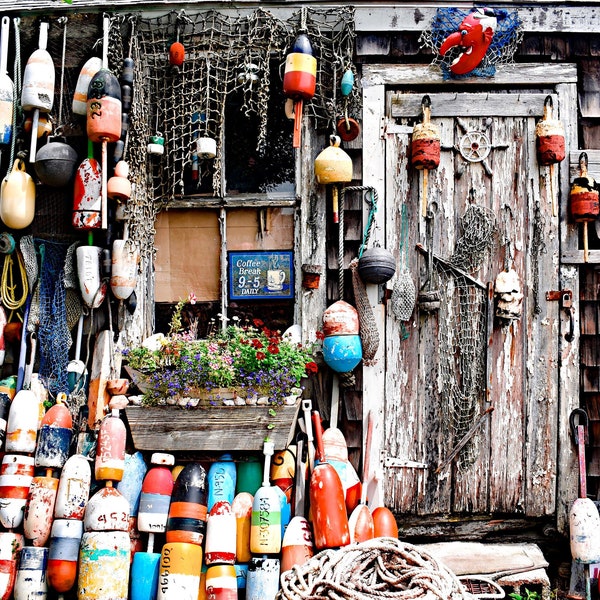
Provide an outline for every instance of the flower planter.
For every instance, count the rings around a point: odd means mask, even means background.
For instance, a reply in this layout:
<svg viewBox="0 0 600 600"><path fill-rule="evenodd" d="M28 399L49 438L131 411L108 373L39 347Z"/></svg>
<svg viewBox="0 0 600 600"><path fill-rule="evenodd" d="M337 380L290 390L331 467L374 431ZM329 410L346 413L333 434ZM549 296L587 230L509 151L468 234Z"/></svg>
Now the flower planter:
<svg viewBox="0 0 600 600"><path fill-rule="evenodd" d="M284 449L293 439L301 401L295 404L271 407L275 410L275 415L269 414L270 406L211 406L199 408L187 409L176 406L127 406L125 413L135 448L139 450L172 452L183 451L261 451L267 434L274 443L276 449ZM271 423L273 428L267 429Z"/></svg>

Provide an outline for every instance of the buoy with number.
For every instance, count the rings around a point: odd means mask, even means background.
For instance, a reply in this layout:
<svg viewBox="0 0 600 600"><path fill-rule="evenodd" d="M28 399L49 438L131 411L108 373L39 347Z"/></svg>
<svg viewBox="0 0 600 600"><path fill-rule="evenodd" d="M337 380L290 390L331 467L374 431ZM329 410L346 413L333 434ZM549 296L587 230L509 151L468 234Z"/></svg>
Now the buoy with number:
<svg viewBox="0 0 600 600"><path fill-rule="evenodd" d="M200 588L202 557L202 548L199 544L184 542L167 542L162 549L159 570L159 579L157 593L157 600L198 600Z"/></svg>
<svg viewBox="0 0 600 600"><path fill-rule="evenodd" d="M15 583L19 556L23 543L23 536L21 533L7 532L0 532L0 600L8 600L11 598Z"/></svg>
<svg viewBox="0 0 600 600"><path fill-rule="evenodd" d="M47 578L49 586L59 594L64 594L70 591L76 584L79 552L80 545L83 534L83 521L74 519L55 519L52 524L48 553Z"/></svg>
<svg viewBox="0 0 600 600"><path fill-rule="evenodd" d="M234 500L237 475L236 467L231 454L225 453L219 457L217 461L213 462L209 468L207 481L208 487L208 501L207 508L209 512L215 503L215 502L224 500L231 504Z"/></svg>
<svg viewBox="0 0 600 600"><path fill-rule="evenodd" d="M0 522L5 529L12 530L21 526L30 486L34 475L34 457L21 454L4 454L0 468Z"/></svg>
<svg viewBox="0 0 600 600"><path fill-rule="evenodd" d="M425 95L422 100L422 104L423 122L414 125L412 134L411 147L411 164L415 169L423 171L421 211L422 216L425 217L427 212L427 198L428 176L428 171L439 167L441 149L440 132L439 127L431 122L430 118L431 114L431 101L429 96Z"/></svg>
<svg viewBox="0 0 600 600"><path fill-rule="evenodd" d="M101 423L98 436L95 463L95 476L96 480L118 482L123 478L125 462L126 427L118 414L118 410L114 409L110 413Z"/></svg>
<svg viewBox="0 0 600 600"><path fill-rule="evenodd" d="M318 462L312 472L309 487L309 494L314 534L314 545L317 550L342 547L350 544L350 537L344 490L340 477L334 467L325 460L320 417L318 411L313 411L312 418L314 433L317 449L316 458Z"/></svg>
<svg viewBox="0 0 600 600"><path fill-rule="evenodd" d="M37 49L32 53L27 62L23 75L21 95L21 106L24 111L33 111L33 115L29 161L35 163L37 140L37 131L40 112L49 113L52 109L54 99L55 77L54 64L52 58L46 49L47 45L49 24L41 21Z"/></svg>
<svg viewBox="0 0 600 600"><path fill-rule="evenodd" d="M300 136L303 107L303 102L312 98L315 94L316 86L317 61L313 54L312 46L309 38L304 32L296 37L290 53L286 57L283 81L283 91L285 96L292 99L294 103L294 121L293 148L300 148Z"/></svg>
<svg viewBox="0 0 600 600"><path fill-rule="evenodd" d="M573 181L569 195L570 210L573 220L578 223L583 223L583 232L584 262L588 262L589 257L588 246L588 223L595 221L600 213L600 194L596 186L596 182L588 173L588 160L587 153L584 152L580 154L579 162L580 176Z"/></svg>
<svg viewBox="0 0 600 600"><path fill-rule="evenodd" d="M179 474L174 484L167 522L166 535L166 542L183 542L193 544L202 545L206 531L207 511L207 490L206 471L200 463L194 462L187 464Z"/></svg>

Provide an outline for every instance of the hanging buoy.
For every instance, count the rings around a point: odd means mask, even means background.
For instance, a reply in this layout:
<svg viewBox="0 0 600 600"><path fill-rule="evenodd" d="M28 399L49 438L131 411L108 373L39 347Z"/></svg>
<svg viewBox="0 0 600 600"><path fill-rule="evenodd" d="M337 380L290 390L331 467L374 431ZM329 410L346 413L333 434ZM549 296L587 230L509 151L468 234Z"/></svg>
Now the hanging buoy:
<svg viewBox="0 0 600 600"><path fill-rule="evenodd" d="M168 542L163 546L161 556L159 571L160 572L157 593L157 600L198 600L200 584L200 566L202 562L202 546L197 544L182 542Z"/></svg>
<svg viewBox="0 0 600 600"><path fill-rule="evenodd" d="M365 249L360 257L358 263L358 272L362 280L366 283L380 284L385 283L393 277L396 271L396 262L392 253L388 250L377 246Z"/></svg>
<svg viewBox="0 0 600 600"><path fill-rule="evenodd" d="M294 121L293 148L300 148L300 140L301 124L304 100L309 100L314 96L316 88L317 61L313 54L312 46L310 40L306 34L302 33L295 40L291 51L286 58L283 81L283 94L294 101Z"/></svg>
<svg viewBox="0 0 600 600"><path fill-rule="evenodd" d="M154 552L135 552L131 567L131 581L130 600L155 600L157 595L157 591L159 579L160 563L161 554Z"/></svg>
<svg viewBox="0 0 600 600"><path fill-rule="evenodd" d="M22 389L16 395L11 404L7 424L5 448L6 452L13 453L11 452L27 454L35 452L38 429L40 425L40 404L39 400L33 391Z"/></svg>
<svg viewBox="0 0 600 600"><path fill-rule="evenodd" d="M494 287L494 295L496 302L495 316L498 318L505 321L512 321L521 318L523 295L518 275L513 268L502 270L496 277Z"/></svg>
<svg viewBox="0 0 600 600"><path fill-rule="evenodd" d="M281 504L277 493L270 484L269 478L270 468L270 459L274 452L274 443L265 439L263 444L264 464L262 485L255 493L253 501L250 540L250 548L252 553L260 555L269 555L278 554L281 549Z"/></svg>
<svg viewBox="0 0 600 600"><path fill-rule="evenodd" d="M441 145L440 144L440 132L438 127L430 121L431 107L431 102L429 96L425 95L422 100L423 121L419 124L415 124L413 128L411 146L411 164L415 169L423 171L422 201L422 216L425 217L427 213L427 197L428 171L438 167L440 160Z"/></svg>
<svg viewBox="0 0 600 600"><path fill-rule="evenodd" d="M120 203L126 202L130 198L132 189L131 183L128 178L129 170L128 163L121 160L116 164L113 177L110 178L107 183L107 189L108 197L113 200Z"/></svg>
<svg viewBox="0 0 600 600"><path fill-rule="evenodd" d="M3 600L8 600L12 597L16 576L19 555L23 545L23 537L21 533L5 532L0 532L0 598Z"/></svg>
<svg viewBox="0 0 600 600"><path fill-rule="evenodd" d="M588 223L596 220L600 212L600 195L595 182L588 174L588 159L587 155L584 151L579 157L580 177L573 180L569 195L570 210L573 220L578 223L583 223L584 262L588 262Z"/></svg>
<svg viewBox="0 0 600 600"><path fill-rule="evenodd" d="M178 74L185 60L185 49L182 43L177 41L172 43L169 49L169 62L171 69L173 73Z"/></svg>
<svg viewBox="0 0 600 600"><path fill-rule="evenodd" d="M19 563L16 575L14 590L14 600L29 600L33 598L46 598L47 592L47 581L46 576L48 556L48 548L40 547L25 546L20 550Z"/></svg>
<svg viewBox="0 0 600 600"><path fill-rule="evenodd" d="M14 530L22 524L26 502L34 473L34 457L21 454L5 454L0 465L0 522L5 529Z"/></svg>
<svg viewBox="0 0 600 600"><path fill-rule="evenodd" d="M236 520L236 561L239 563L246 563L251 559L250 540L251 524L253 497L249 492L240 492L234 498L232 505L232 511Z"/></svg>
<svg viewBox="0 0 600 600"><path fill-rule="evenodd" d="M105 297L107 284L101 277L100 270L100 256L103 248L96 246L79 246L76 250L77 270L80 290L84 303L90 308L98 308L102 303Z"/></svg>
<svg viewBox="0 0 600 600"><path fill-rule="evenodd" d="M309 489L310 504L312 513L314 536L314 545L317 550L342 547L350 543L349 527L343 485L335 468L325 460L320 418L318 411L313 411L312 415L313 427L317 451L316 458L319 462L315 466L311 475Z"/></svg>
<svg viewBox="0 0 600 600"><path fill-rule="evenodd" d="M17 158L14 162L10 173L3 180L0 189L0 217L5 225L12 229L23 229L29 226L33 221L35 214L35 184L31 176L26 172L25 163L21 158Z"/></svg>
<svg viewBox="0 0 600 600"><path fill-rule="evenodd" d="M71 146L57 138L48 138L48 142L37 151L35 162L35 170L38 177L42 183L54 187L61 187L69 183L72 179L77 166L77 153Z"/></svg>
<svg viewBox="0 0 600 600"><path fill-rule="evenodd" d="M64 594L71 590L77 581L77 572L79 549L83 533L83 524L81 520L67 519L55 519L52 524L48 554L47 573L48 585L59 594Z"/></svg>
<svg viewBox="0 0 600 600"><path fill-rule="evenodd" d="M73 423L71 413L64 403L66 399L66 394L58 394L55 405L48 409L41 421L35 453L35 467L54 468L62 469L68 457L72 436Z"/></svg>
<svg viewBox="0 0 600 600"><path fill-rule="evenodd" d="M100 163L93 157L93 143L88 140L88 157L82 161L76 171L74 186L72 224L75 229L84 230L88 230L100 228L101 224L102 198L101 200L102 188L102 176Z"/></svg>
<svg viewBox="0 0 600 600"><path fill-rule="evenodd" d="M139 262L139 253L132 243L125 240L114 240L112 248L111 261L112 264L110 282L111 291L115 297L120 300L125 300L131 296L135 289L137 284L137 274Z"/></svg>
<svg viewBox="0 0 600 600"><path fill-rule="evenodd" d="M222 455L217 461L213 462L209 468L207 480L208 488L208 499L207 508L209 512L217 501L226 501L230 504L232 503L235 495L236 480L237 478L236 467L231 454L227 453Z"/></svg>
<svg viewBox="0 0 600 600"><path fill-rule="evenodd" d="M550 167L550 188L553 216L557 215L556 200L554 188L554 169L553 165L562 161L566 157L565 146L565 138L564 127L561 121L553 117L553 105L552 96L548 95L545 100L544 105L544 114L542 119L537 123L535 131L536 139L536 145L538 161L540 165L545 165Z"/></svg>
<svg viewBox="0 0 600 600"><path fill-rule="evenodd" d="M0 57L0 144L10 144L12 137L13 104L14 98L14 88L13 83L7 73L7 66L9 37L10 21L9 17L3 16L1 24Z"/></svg>
<svg viewBox="0 0 600 600"><path fill-rule="evenodd" d="M332 184L333 216L333 223L339 223L338 206L338 193L337 184L351 182L353 169L352 160L348 154L340 148L340 137L332 135L330 138L330 146L321 151L314 161L314 170L317 183L324 185Z"/></svg>
<svg viewBox="0 0 600 600"><path fill-rule="evenodd" d="M115 75L108 69L103 67L91 78L88 90L86 131L89 139L93 142L116 142L121 135L122 107L120 85Z"/></svg>
<svg viewBox="0 0 600 600"><path fill-rule="evenodd" d="M38 49L31 54L24 71L21 94L21 106L24 111L33 111L32 131L29 158L30 162L35 162L36 157L37 135L38 122L40 112L47 113L51 111L54 99L55 77L54 65L51 55L46 51L49 24L41 21L39 34Z"/></svg>
<svg viewBox="0 0 600 600"><path fill-rule="evenodd" d="M91 483L91 471L90 462L87 457L81 454L75 454L68 458L61 472L55 505L54 514L55 519L79 520L83 520L86 506L88 501Z"/></svg>
<svg viewBox="0 0 600 600"><path fill-rule="evenodd" d="M323 313L323 334L325 337L335 335L354 335L359 333L359 323L358 312L352 305L345 301L339 300L330 305Z"/></svg>
<svg viewBox="0 0 600 600"><path fill-rule="evenodd" d="M182 542L199 545L203 543L206 530L207 512L207 490L206 473L203 467L198 463L193 462L186 465L179 474L174 484L167 523L166 542Z"/></svg>
<svg viewBox="0 0 600 600"><path fill-rule="evenodd" d="M77 115L85 116L87 113L87 105L89 85L93 77L102 67L102 59L99 57L91 57L84 63L77 80L72 103L72 112Z"/></svg>
<svg viewBox="0 0 600 600"><path fill-rule="evenodd" d="M329 367L335 371L341 373L346 373L350 372L359 364L362 359L362 344L360 336L356 335L332 335L324 338L322 350L324 360Z"/></svg>
<svg viewBox="0 0 600 600"><path fill-rule="evenodd" d="M283 538L281 556L281 571L282 573L293 568L295 566L300 566L310 559L314 554L314 550L311 527L306 518L302 516L296 515L291 520L287 528Z"/></svg>
<svg viewBox="0 0 600 600"><path fill-rule="evenodd" d="M212 507L208 515L205 545L205 565L222 564L229 564L233 565L236 559L236 518L232 511L230 503L225 500L218 500Z"/></svg>
<svg viewBox="0 0 600 600"><path fill-rule="evenodd" d="M102 481L110 481L117 482L122 480L124 471L125 461L126 427L118 414L118 410L113 410L110 415L103 420L100 426L97 444L95 464L95 479Z"/></svg>

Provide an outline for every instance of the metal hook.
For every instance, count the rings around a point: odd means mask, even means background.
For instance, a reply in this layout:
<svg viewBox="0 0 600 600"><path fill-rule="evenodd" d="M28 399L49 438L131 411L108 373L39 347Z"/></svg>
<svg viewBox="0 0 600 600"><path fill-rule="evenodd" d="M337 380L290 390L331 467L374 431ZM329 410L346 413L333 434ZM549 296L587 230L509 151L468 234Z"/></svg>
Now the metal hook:
<svg viewBox="0 0 600 600"><path fill-rule="evenodd" d="M569 418L569 422L572 434L576 445L579 443L577 433L577 426L584 426L584 443L587 444L589 443L588 431L589 420L587 412L582 408L575 408L570 414Z"/></svg>

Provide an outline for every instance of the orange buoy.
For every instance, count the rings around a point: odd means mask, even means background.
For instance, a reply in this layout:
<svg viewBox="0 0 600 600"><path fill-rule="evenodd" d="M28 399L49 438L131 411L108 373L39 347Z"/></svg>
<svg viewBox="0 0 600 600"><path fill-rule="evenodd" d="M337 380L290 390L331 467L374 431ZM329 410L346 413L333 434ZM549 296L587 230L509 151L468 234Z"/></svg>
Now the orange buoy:
<svg viewBox="0 0 600 600"><path fill-rule="evenodd" d="M374 537L387 537L398 538L398 528L396 520L390 509L384 506L381 506L374 509L372 513L374 528Z"/></svg>
<svg viewBox="0 0 600 600"><path fill-rule="evenodd" d="M252 514L253 496L247 492L240 492L234 498L232 505L232 511L236 520L236 559L238 563L246 563L251 559L250 542L251 520Z"/></svg>
<svg viewBox="0 0 600 600"><path fill-rule="evenodd" d="M295 477L295 469L296 465L295 448L291 447L274 453L271 466L270 479L272 484L280 488L284 493L288 503L292 503L293 489Z"/></svg>
<svg viewBox="0 0 600 600"><path fill-rule="evenodd" d="M316 464L311 475L309 489L309 495L312 514L315 548L318 550L341 547L350 544L350 537L343 485L337 472L333 466L324 460L324 453L322 433L320 418L318 411L313 411L312 416L315 439L317 447Z"/></svg>
<svg viewBox="0 0 600 600"><path fill-rule="evenodd" d="M282 573L293 568L294 566L303 564L313 556L314 552L313 538L310 525L306 518L298 515L293 517L287 527L283 538L281 556L281 571Z"/></svg>
<svg viewBox="0 0 600 600"><path fill-rule="evenodd" d="M367 505L365 504L359 504L351 513L349 517L349 525L351 541L353 543L362 542L375 538L375 530L373 517Z"/></svg>
<svg viewBox="0 0 600 600"><path fill-rule="evenodd" d="M169 64L177 69L183 65L185 58L185 49L182 43L178 41L172 43L169 49Z"/></svg>
<svg viewBox="0 0 600 600"><path fill-rule="evenodd" d="M222 564L229 564L233 565L236 559L236 517L232 511L230 503L225 500L218 500L209 511L207 522L205 546L205 565Z"/></svg>
<svg viewBox="0 0 600 600"><path fill-rule="evenodd" d="M588 175L588 159L587 155L584 151L579 157L580 176L573 181L569 195L570 210L573 220L578 223L583 223L584 262L588 262L588 222L595 221L600 213L600 194L597 188L594 179Z"/></svg>
<svg viewBox="0 0 600 600"><path fill-rule="evenodd" d="M186 465L179 474L174 485L167 522L166 535L166 542L181 542L202 545L206 531L207 507L206 471L199 463L192 462Z"/></svg>
<svg viewBox="0 0 600 600"><path fill-rule="evenodd" d="M425 95L422 100L423 121L413 127L411 146L411 164L415 169L423 171L422 201L422 216L425 217L427 210L427 195L428 171L439 167L441 149L440 134L439 128L430 121L431 109L431 103L429 95Z"/></svg>
<svg viewBox="0 0 600 600"><path fill-rule="evenodd" d="M34 473L34 459L30 456L18 454L5 454L0 465L0 522L4 528L9 530L18 528L23 523L24 510Z"/></svg>
<svg viewBox="0 0 600 600"><path fill-rule="evenodd" d="M55 519L51 528L47 570L48 585L59 594L63 594L71 590L77 581L77 569L80 543L83 535L83 522L75 519Z"/></svg>
<svg viewBox="0 0 600 600"><path fill-rule="evenodd" d="M132 190L132 185L128 178L129 172L129 166L125 161L121 160L115 165L114 174L107 182L107 193L109 198L119 203L125 203L130 198Z"/></svg>
<svg viewBox="0 0 600 600"><path fill-rule="evenodd" d="M105 481L122 481L125 465L126 427L118 415L118 410L113 409L110 415L105 418L101 423L98 437L95 464L95 479Z"/></svg>
<svg viewBox="0 0 600 600"><path fill-rule="evenodd" d="M167 542L162 549L159 571L159 579L157 591L157 600L197 600L199 594L202 559L202 548L199 544L183 542Z"/></svg>
<svg viewBox="0 0 600 600"><path fill-rule="evenodd" d="M54 514L55 519L83 520L85 511L89 496L91 483L91 471L90 462L88 458L81 454L75 454L68 458L61 472L55 505Z"/></svg>
<svg viewBox="0 0 600 600"><path fill-rule="evenodd" d="M283 82L283 91L285 96L294 100L294 123L293 148L300 148L300 133L303 105L303 100L309 100L314 96L316 88L317 61L313 54L312 46L307 34L301 33L295 40L290 53L286 57Z"/></svg>
<svg viewBox="0 0 600 600"><path fill-rule="evenodd" d="M85 116L87 112L87 105L89 85L93 77L102 67L102 59L99 57L90 57L84 64L79 74L76 84L72 102L72 112L78 115Z"/></svg>
<svg viewBox="0 0 600 600"><path fill-rule="evenodd" d="M206 574L206 597L210 600L238 600L238 582L235 568L233 564L223 564L221 565L212 565L208 567Z"/></svg>

